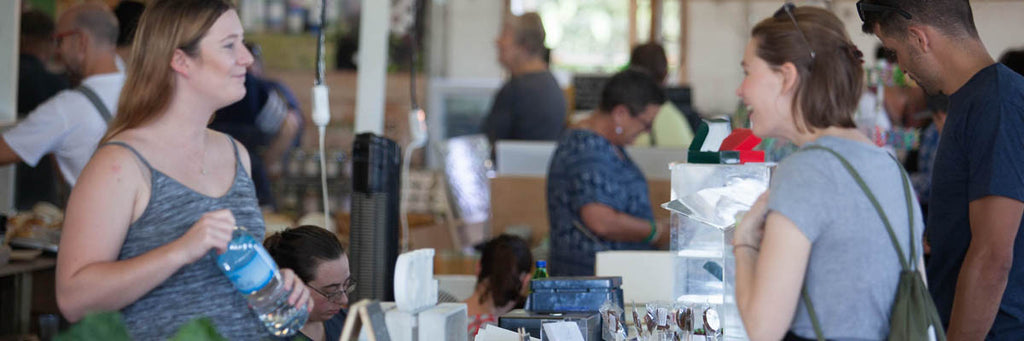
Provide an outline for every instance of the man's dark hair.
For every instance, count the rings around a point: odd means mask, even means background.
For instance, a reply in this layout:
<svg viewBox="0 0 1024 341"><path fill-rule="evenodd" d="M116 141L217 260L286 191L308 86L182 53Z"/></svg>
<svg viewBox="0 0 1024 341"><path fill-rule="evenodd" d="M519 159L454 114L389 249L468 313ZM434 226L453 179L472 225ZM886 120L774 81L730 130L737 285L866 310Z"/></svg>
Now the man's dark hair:
<svg viewBox="0 0 1024 341"><path fill-rule="evenodd" d="M650 42L635 47L632 51L629 64L630 68L640 68L648 71L655 80L662 84L668 73L668 67L666 53L663 47L657 43Z"/></svg>
<svg viewBox="0 0 1024 341"><path fill-rule="evenodd" d="M999 62L1003 64L1019 74L1024 75L1024 48L1019 50L1011 50L1007 51L1000 57Z"/></svg>
<svg viewBox="0 0 1024 341"><path fill-rule="evenodd" d="M657 82L647 72L636 69L627 69L612 76L605 84L601 94L599 109L604 112L609 113L618 105L625 105L631 116L637 116L643 112L648 105L662 105L665 101L665 94Z"/></svg>
<svg viewBox="0 0 1024 341"><path fill-rule="evenodd" d="M51 41L55 30L55 24L52 18L47 14L41 11L35 10L29 10L21 14L20 31L20 39L26 43L38 43Z"/></svg>
<svg viewBox="0 0 1024 341"><path fill-rule="evenodd" d="M118 20L119 26L119 31L117 41L117 47L130 46L134 38L134 34L140 18L145 9L144 3L133 1L122 1L113 9L114 13Z"/></svg>
<svg viewBox="0 0 1024 341"><path fill-rule="evenodd" d="M978 39L978 34L969 0L859 0L857 7L863 21L862 29L864 33L873 34L876 26L880 28L883 33L897 37L904 37L908 26L912 24L921 24L934 27L946 35L960 37L967 36Z"/></svg>
<svg viewBox="0 0 1024 341"><path fill-rule="evenodd" d="M875 51L875 56L876 60L885 60L891 62L895 60L895 53L890 49L886 48L880 44L878 44Z"/></svg>

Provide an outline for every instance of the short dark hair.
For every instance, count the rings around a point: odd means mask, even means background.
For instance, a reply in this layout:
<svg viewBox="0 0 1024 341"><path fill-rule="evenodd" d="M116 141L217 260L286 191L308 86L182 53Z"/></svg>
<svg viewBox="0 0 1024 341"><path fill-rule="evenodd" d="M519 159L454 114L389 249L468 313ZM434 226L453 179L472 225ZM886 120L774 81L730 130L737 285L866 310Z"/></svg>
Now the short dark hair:
<svg viewBox="0 0 1024 341"><path fill-rule="evenodd" d="M117 41L117 46L121 47L131 45L138 22L145 9L145 4L135 1L129 1L125 0L120 2L114 9L114 13L118 20L119 26L119 31Z"/></svg>
<svg viewBox="0 0 1024 341"><path fill-rule="evenodd" d="M905 36L907 27L912 24L921 24L933 27L946 35L955 36L969 36L977 40L978 34L969 0L860 0L857 5L863 21L862 29L864 33L873 34L876 27L880 28L883 33L897 37Z"/></svg>
<svg viewBox="0 0 1024 341"><path fill-rule="evenodd" d="M522 288L521 275L529 273L532 268L533 258L527 242L521 238L511 235L503 234L485 243L483 249L480 264L480 270L476 283L486 283L484 295L480 296L481 302L486 297L490 297L496 307L504 306L510 302L516 302L517 305L523 301L521 294Z"/></svg>
<svg viewBox="0 0 1024 341"><path fill-rule="evenodd" d="M311 225L302 225L272 234L264 240L263 245L279 267L291 269L305 283L316 280L316 269L323 262L340 259L344 254L344 250L337 236L333 233L320 227Z"/></svg>
<svg viewBox="0 0 1024 341"><path fill-rule="evenodd" d="M1019 50L1011 50L1007 51L1000 57L999 62L1003 64L1019 74L1024 75L1024 48Z"/></svg>
<svg viewBox="0 0 1024 341"><path fill-rule="evenodd" d="M615 74L604 84L598 109L609 114L616 106L623 105L628 109L631 116L639 116L648 105L660 105L664 103L666 98L662 88L645 70L631 68Z"/></svg>
<svg viewBox="0 0 1024 341"><path fill-rule="evenodd" d="M26 43L35 44L39 43L50 42L54 34L55 28L55 24L52 18L44 12L37 10L29 10L21 13L20 32L20 38L24 44Z"/></svg>
<svg viewBox="0 0 1024 341"><path fill-rule="evenodd" d="M629 62L629 66L633 68L640 68L646 70L660 83L664 81L668 73L668 66L666 53L663 47L657 43L650 42L636 46L632 51Z"/></svg>
<svg viewBox="0 0 1024 341"><path fill-rule="evenodd" d="M831 127L854 128L853 115L861 97L863 81L862 54L851 41L842 22L832 13L822 8L802 6L792 9L793 20L784 11L763 20L754 27L751 34L756 44L756 55L774 68L789 62L795 66L799 80L792 106L799 109L805 126L810 129ZM795 114L794 123L802 131Z"/></svg>

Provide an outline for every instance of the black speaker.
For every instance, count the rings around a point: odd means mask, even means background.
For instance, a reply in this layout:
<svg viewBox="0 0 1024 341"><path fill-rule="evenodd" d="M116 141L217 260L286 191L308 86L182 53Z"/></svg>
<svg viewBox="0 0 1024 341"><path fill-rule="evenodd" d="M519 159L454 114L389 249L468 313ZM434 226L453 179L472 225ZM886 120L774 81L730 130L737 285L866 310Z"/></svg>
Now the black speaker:
<svg viewBox="0 0 1024 341"><path fill-rule="evenodd" d="M350 233L350 255L352 274L357 283L351 302L363 299L374 299L384 301L394 301L394 270L399 250L399 204L401 151L397 143L389 139L370 133L364 133L356 136L353 146L352 157L353 167Z"/></svg>

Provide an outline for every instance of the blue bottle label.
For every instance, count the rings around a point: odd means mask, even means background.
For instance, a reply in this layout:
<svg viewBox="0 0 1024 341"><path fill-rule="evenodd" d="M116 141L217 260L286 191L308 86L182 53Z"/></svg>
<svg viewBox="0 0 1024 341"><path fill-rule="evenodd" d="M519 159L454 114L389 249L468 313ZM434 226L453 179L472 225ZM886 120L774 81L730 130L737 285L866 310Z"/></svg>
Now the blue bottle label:
<svg viewBox="0 0 1024 341"><path fill-rule="evenodd" d="M241 293L248 295L260 290L269 283L274 276L276 271L276 265L273 260L262 247L255 248L256 254L245 264L235 268L227 272L227 276Z"/></svg>

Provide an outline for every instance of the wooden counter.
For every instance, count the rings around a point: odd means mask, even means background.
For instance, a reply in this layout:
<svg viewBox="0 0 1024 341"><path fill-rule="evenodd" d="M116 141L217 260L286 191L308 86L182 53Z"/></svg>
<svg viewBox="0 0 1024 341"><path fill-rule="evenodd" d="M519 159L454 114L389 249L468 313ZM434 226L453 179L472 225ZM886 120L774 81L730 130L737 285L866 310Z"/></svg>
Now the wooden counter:
<svg viewBox="0 0 1024 341"><path fill-rule="evenodd" d="M0 320L0 335L26 334L30 332L33 311L39 312L39 306L48 306L46 313L55 313L54 271L56 259L48 254L29 261L13 261L0 267L0 303L0 316L5 317ZM39 292L34 293L34 289Z"/></svg>

